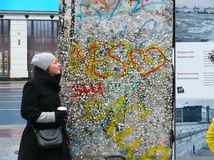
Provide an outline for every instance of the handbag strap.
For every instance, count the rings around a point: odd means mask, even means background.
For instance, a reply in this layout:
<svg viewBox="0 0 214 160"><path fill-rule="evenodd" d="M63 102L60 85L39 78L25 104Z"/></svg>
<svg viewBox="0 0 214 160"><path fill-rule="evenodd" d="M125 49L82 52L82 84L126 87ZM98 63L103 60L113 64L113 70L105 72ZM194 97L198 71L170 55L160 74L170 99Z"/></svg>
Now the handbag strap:
<svg viewBox="0 0 214 160"><path fill-rule="evenodd" d="M31 127L32 127L34 132L37 133L37 131L33 125L34 124L30 123Z"/></svg>
<svg viewBox="0 0 214 160"><path fill-rule="evenodd" d="M37 133L38 132L35 128L31 122L29 122L31 126L32 127L34 132ZM62 129L61 126L57 127L61 130Z"/></svg>

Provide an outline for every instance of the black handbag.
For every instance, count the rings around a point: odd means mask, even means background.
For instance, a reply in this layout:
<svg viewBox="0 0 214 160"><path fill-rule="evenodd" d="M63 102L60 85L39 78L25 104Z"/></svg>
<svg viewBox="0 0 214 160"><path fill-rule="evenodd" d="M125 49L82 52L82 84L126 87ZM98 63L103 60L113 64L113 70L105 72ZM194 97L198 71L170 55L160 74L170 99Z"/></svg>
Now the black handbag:
<svg viewBox="0 0 214 160"><path fill-rule="evenodd" d="M34 131L36 135L37 142L39 147L40 148L44 149L57 148L61 146L63 141L61 127L52 129L50 129L36 130L32 124L31 124Z"/></svg>

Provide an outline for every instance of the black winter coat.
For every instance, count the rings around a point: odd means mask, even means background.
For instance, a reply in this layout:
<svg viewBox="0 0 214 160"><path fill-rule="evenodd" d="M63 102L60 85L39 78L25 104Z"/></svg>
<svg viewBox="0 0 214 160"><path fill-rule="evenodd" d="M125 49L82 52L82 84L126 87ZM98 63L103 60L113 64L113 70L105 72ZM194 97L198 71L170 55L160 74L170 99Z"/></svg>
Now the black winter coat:
<svg viewBox="0 0 214 160"><path fill-rule="evenodd" d="M27 124L23 132L20 145L19 151L18 160L71 160L68 148L66 135L65 126L63 126L63 137L63 146L58 148L52 149L41 149L37 146L36 137L31 124L32 123L36 129L56 128L60 125L56 123L36 123L36 121L42 112L50 111L55 111L60 105L60 100L59 96L60 86L59 87L60 76L51 77L47 72L42 70L35 66L34 75L34 79L26 83L23 89L22 101L21 106L21 114L23 118L27 120Z"/></svg>

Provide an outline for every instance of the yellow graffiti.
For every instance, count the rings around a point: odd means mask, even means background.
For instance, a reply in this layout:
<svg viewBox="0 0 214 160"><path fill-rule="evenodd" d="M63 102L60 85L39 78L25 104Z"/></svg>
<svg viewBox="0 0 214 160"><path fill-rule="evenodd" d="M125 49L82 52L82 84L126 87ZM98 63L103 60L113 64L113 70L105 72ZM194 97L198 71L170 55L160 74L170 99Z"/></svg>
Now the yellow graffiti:
<svg viewBox="0 0 214 160"><path fill-rule="evenodd" d="M130 127L125 130L120 132L115 135L114 136L113 131L126 114L131 111L135 109L144 109L143 113L138 113L135 118L142 119L146 118L150 114L148 110L144 105L138 104L132 105L128 107L127 107L125 111L121 110L125 102L125 97L120 97L108 107L104 110L104 105L100 102L94 101L90 101L86 103L85 111L88 118L88 119L98 121L102 120L108 113L114 109L114 115L110 123L107 128L107 135L112 137L112 140L116 142L119 148L126 150L126 157L132 159L133 157L133 152L143 141L142 137L138 137L135 141L128 145L124 144L123 142L125 138L127 135L132 133L134 129ZM167 148L163 146L157 146L147 150L145 154L140 158L143 160L151 160L150 156L154 155L158 151L163 153L162 156L162 160L167 160L168 156ZM92 114L94 113L91 111L97 109L103 109L103 111L97 115Z"/></svg>
<svg viewBox="0 0 214 160"><path fill-rule="evenodd" d="M100 102L92 101L87 102L86 104L85 111L88 118L88 119L93 120L99 121L104 118L104 116L108 113L114 109L112 108L116 108L115 114L116 112L117 116L119 112L120 114L120 111L122 108L125 102L125 97L120 97L122 98L119 98L113 103L102 112L98 115L93 115L92 111L91 113L91 108L97 106L95 107L103 108L104 105ZM118 106L117 108L115 107Z"/></svg>
<svg viewBox="0 0 214 160"><path fill-rule="evenodd" d="M136 116L136 118L141 119L142 119L149 115L149 113L148 109L147 109L142 105L133 105L128 107L127 107L125 111L126 112L120 113L119 111L121 110L117 110L114 115L110 124L107 131L107 135L111 135L114 128L116 127L126 114L132 110L136 109L140 109L139 108L144 110L144 112L142 113L137 114ZM123 105L125 101L125 99L123 96L124 100Z"/></svg>
<svg viewBox="0 0 214 160"><path fill-rule="evenodd" d="M89 43L89 50L90 60L90 64L89 62L90 69L94 76L90 78L95 78L95 76L101 77L102 78L106 78L108 75L108 70L109 66L108 68L109 60L107 58L103 59L99 59L97 58L98 52L98 48L103 47L101 46L106 46L106 43L103 43L103 44L100 42L96 42L92 43ZM103 69L104 73L104 74L97 73L96 70L96 69L99 64L105 64Z"/></svg>
<svg viewBox="0 0 214 160"><path fill-rule="evenodd" d="M109 77L116 78L120 78L125 76L128 72L128 65L125 63L120 61L117 57L113 56L113 53L115 49L116 51L117 47L121 46L125 47L126 52L127 51L129 50L129 46L124 42L123 42L116 44L112 43L112 48L110 49L108 54L110 58L114 61L119 63L121 67L122 65L123 69L123 73L122 73L118 75L114 75L116 74L109 73Z"/></svg>
<svg viewBox="0 0 214 160"><path fill-rule="evenodd" d="M113 136L112 135L112 140L117 142L118 147L119 147L126 150L126 154L127 158L133 158L133 152L142 141L143 141L141 137L140 139L140 137L135 140L132 144L128 145L123 144L123 141L126 136L127 135L133 131L133 128L129 127L131 128L128 128L124 131L118 133L117 135Z"/></svg>
<svg viewBox="0 0 214 160"><path fill-rule="evenodd" d="M119 48L117 47L122 47L125 53L127 54L128 60L131 66L142 76L147 76L152 73L161 68L165 63L165 56L163 50L159 47L155 46L151 46L147 47L144 52L141 48L135 48L131 50L130 49L128 44L124 42L112 43L114 42L92 42L88 44L89 57L87 57L88 59L84 56L81 46L77 44L71 44L70 47L70 72L72 73L76 73L80 72L79 64L81 64L78 62L82 61L82 67L84 67L88 76L93 79L98 78L121 78L126 76L129 70L127 62L121 60L112 54ZM135 54L137 53L142 56L143 60L145 63L145 65L149 65L153 64L153 67L146 71L142 69L142 68L138 66L133 57L133 54ZM152 59L148 57L148 55L151 50L157 50L156 55L160 58L155 63L153 59ZM121 69L119 73L112 73L111 70L110 66L109 66L111 62L117 63L117 67ZM97 57L102 50L103 48L107 53L105 58L101 59ZM98 67L101 70L97 71Z"/></svg>
<svg viewBox="0 0 214 160"><path fill-rule="evenodd" d="M145 154L143 154L143 157L142 155L141 160L152 160L151 156L158 152L161 152L162 154L162 155L160 160L168 160L168 156L169 157L167 148L164 146L159 146L161 145L157 146L151 148L147 150Z"/></svg>
<svg viewBox="0 0 214 160"><path fill-rule="evenodd" d="M78 64L80 60L81 59L83 63L86 70L88 76L92 78L95 77L91 69L90 70L90 65L86 63L85 56L84 58L82 50L80 46L76 44L71 44L70 49L70 71L73 72L77 72L75 73L79 72L80 68L79 70L79 64ZM93 61L91 57L90 61Z"/></svg>
<svg viewBox="0 0 214 160"><path fill-rule="evenodd" d="M121 61L116 57L112 55L114 51L118 47L123 46L127 50L129 49L127 44L123 42L116 44L110 42L106 43L98 42L92 42L88 44L89 52L89 62L87 63L80 46L76 44L71 44L70 48L70 71L71 73L75 73L80 72L79 65L79 63L80 59L83 63L86 70L87 74L90 78L106 78L110 77L119 78L123 77L128 72L128 68L127 64ZM118 63L118 66L121 66L123 69L122 73L117 75L118 74L114 74L109 71L109 64L111 60ZM103 47L108 48L112 48L108 50L108 56L111 58L98 59L97 57L99 49L98 51L98 49ZM103 70L104 73L98 73L96 70L99 64L105 64Z"/></svg>
<svg viewBox="0 0 214 160"><path fill-rule="evenodd" d="M114 117L113 117L111 122L109 126L108 127L107 131L107 135L111 135L113 130L125 116L126 114L132 110L137 109L143 109L144 111L143 113L139 113L135 116L139 119L142 119L149 115L149 113L148 109L146 109L144 105L132 105L126 108L125 112L121 113L121 111L126 100L125 97L120 97L102 112L101 112L97 115L93 115L92 111L91 113L92 108L91 110L92 106L94 110L94 107L102 109L104 106L101 102L93 101L89 101L86 103L85 110L86 114L88 118L88 119L98 121L102 120L106 114L107 114L111 111L116 108L116 109L114 112Z"/></svg>

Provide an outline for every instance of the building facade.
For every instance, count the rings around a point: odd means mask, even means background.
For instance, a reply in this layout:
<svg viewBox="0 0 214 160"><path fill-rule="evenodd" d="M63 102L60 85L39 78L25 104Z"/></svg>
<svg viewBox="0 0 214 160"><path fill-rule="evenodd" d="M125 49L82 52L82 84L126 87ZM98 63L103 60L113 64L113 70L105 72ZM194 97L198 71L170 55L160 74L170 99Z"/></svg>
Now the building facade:
<svg viewBox="0 0 214 160"><path fill-rule="evenodd" d="M3 4L0 7L0 79L21 78L27 78L32 76L32 67L30 63L33 55L38 53L45 52L50 52L55 54L57 47L58 25L58 18L59 5L57 0L47 0L44 2L38 0L34 2L23 0L27 3L18 3L13 0L9 0ZM14 5L9 5L8 1Z"/></svg>

